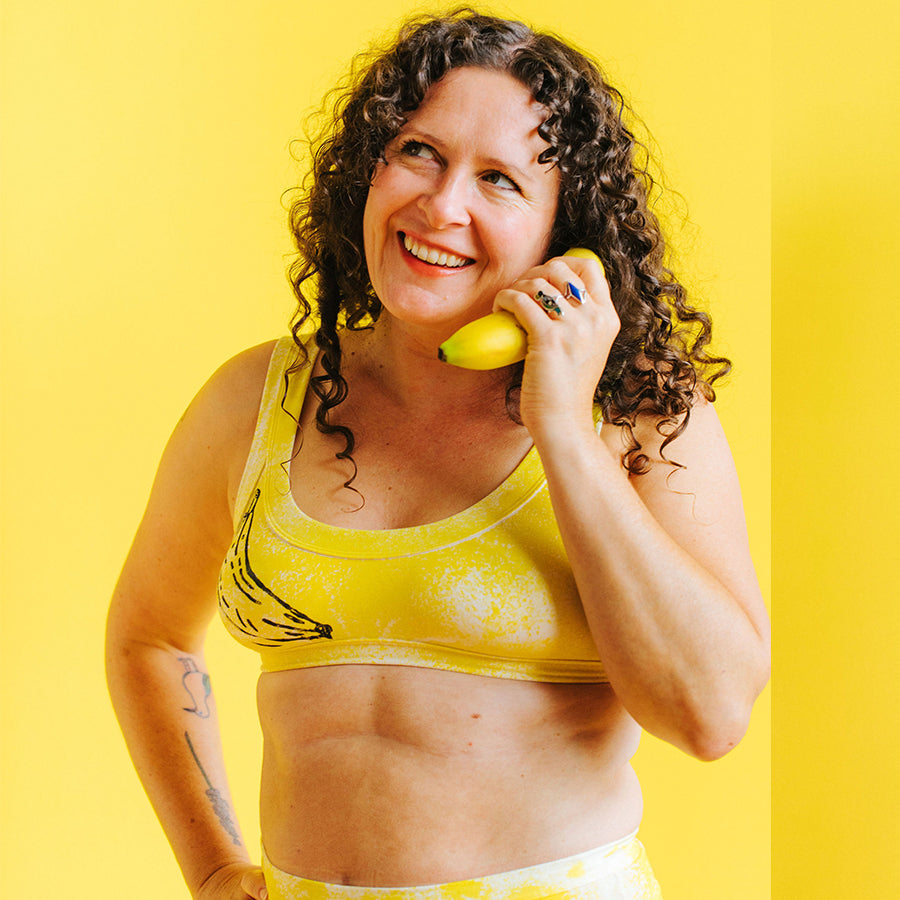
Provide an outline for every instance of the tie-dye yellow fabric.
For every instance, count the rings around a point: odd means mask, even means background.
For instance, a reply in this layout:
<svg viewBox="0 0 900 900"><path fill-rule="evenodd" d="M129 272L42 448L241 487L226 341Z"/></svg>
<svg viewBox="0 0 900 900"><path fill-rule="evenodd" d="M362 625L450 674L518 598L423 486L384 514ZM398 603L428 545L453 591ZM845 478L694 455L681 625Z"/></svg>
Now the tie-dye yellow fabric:
<svg viewBox="0 0 900 900"><path fill-rule="evenodd" d="M298 508L289 489L288 466L312 362L291 376L284 394L285 373L297 356L291 337L278 341L271 362L253 444L238 496L234 538L219 577L219 609L227 628L238 641L260 653L264 671L353 663L411 665L514 679L553 682L602 682L607 680L589 630L552 510L542 466L534 447L506 481L481 501L461 513L423 526L375 531L339 528L316 522Z"/></svg>
<svg viewBox="0 0 900 900"><path fill-rule="evenodd" d="M270 900L550 900L662 900L662 895L642 844L633 835L623 840L571 857L543 864L480 878L443 884L400 888L386 887L376 888L315 882L283 871L274 866L263 851L262 863Z"/></svg>

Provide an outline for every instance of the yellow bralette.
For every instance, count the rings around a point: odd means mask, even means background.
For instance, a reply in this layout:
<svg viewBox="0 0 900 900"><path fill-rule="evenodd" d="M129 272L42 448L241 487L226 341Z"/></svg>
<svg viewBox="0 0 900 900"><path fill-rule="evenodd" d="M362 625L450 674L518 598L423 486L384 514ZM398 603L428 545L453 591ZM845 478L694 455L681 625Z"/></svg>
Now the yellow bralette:
<svg viewBox="0 0 900 900"><path fill-rule="evenodd" d="M298 357L290 336L278 341L271 360L253 444L238 494L235 536L220 572L218 591L220 613L232 636L260 654L264 672L340 664L408 665L505 678L547 682L603 682L607 680L589 630L549 500L542 465L534 447L502 485L465 511L427 525L389 530L346 529L319 523L303 513L292 498L287 471L315 350L302 370L291 374L282 405L285 372Z"/></svg>

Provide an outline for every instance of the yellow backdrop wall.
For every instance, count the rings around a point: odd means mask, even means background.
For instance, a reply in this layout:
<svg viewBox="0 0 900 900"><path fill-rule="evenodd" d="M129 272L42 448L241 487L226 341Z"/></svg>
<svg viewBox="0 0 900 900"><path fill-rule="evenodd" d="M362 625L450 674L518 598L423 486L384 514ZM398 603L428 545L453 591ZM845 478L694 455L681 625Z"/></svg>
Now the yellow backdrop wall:
<svg viewBox="0 0 900 900"><path fill-rule="evenodd" d="M900 632L898 517L900 440L895 339L900 330L897 278L900 226L900 54L900 7L885 0L865 0L860 4L790 4L776 7L773 22L776 96L773 143L774 328L775 540L775 727L773 789L773 896L780 900L896 897L900 888L900 753L900 679L896 673Z"/></svg>
<svg viewBox="0 0 900 900"><path fill-rule="evenodd" d="M187 896L178 871L131 767L107 699L102 673L102 635L107 600L140 514L165 438L197 387L228 355L284 331L292 302L283 272L289 245L279 196L298 179L287 145L352 54L415 6L402 0L335 4L105 0L6 1L2 14L3 115L2 500L2 857L0 895L30 898L151 898ZM659 145L669 181L686 197L690 224L679 226L682 272L715 313L720 347L738 365L718 404L742 475L754 553L764 587L769 583L769 282L770 24L767 4L724 5L717 0L602 5L522 1L488 8L557 31L595 54L633 101ZM636 762L647 797L643 836L669 900L759 900L769 896L769 692L765 692L745 742L726 759L710 767L646 737ZM256 662L214 626L209 653L237 810L251 846L257 841L256 800L260 739L253 710Z"/></svg>

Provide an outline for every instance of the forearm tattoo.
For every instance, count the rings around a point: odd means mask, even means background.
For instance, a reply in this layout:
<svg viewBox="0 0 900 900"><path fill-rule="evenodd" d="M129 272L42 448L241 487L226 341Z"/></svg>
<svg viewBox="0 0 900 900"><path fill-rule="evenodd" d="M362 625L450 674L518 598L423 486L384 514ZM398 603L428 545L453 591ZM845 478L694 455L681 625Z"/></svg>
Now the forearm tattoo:
<svg viewBox="0 0 900 900"><path fill-rule="evenodd" d="M205 792L219 821L224 829L232 839L233 843L238 846L243 846L243 842L233 819L233 814L230 806L221 793L213 786L198 757L188 733L185 731L184 735L189 748L199 770L207 784L208 788Z"/></svg>
<svg viewBox="0 0 900 900"><path fill-rule="evenodd" d="M182 679L182 683L192 702L191 706L182 709L203 718L210 717L209 699L211 692L211 683L209 675L198 668L194 658L186 656L178 658L185 670Z"/></svg>

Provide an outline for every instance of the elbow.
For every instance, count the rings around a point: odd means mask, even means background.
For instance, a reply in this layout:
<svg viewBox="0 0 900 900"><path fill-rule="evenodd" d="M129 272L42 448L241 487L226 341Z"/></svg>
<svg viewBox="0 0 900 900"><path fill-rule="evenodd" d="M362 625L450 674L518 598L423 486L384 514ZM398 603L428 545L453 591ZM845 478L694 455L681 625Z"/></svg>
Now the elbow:
<svg viewBox="0 0 900 900"><path fill-rule="evenodd" d="M708 728L703 731L691 735L683 748L691 756L703 762L711 762L721 759L738 745L746 732L749 721L732 723L729 728L723 725L716 728Z"/></svg>
<svg viewBox="0 0 900 900"><path fill-rule="evenodd" d="M698 760L709 762L720 759L729 753L741 742L749 727L753 706L757 697L768 680L768 662L760 669L759 676L753 680L753 686L749 693L724 697L713 707L697 713L691 720L693 725L683 734L682 749Z"/></svg>
<svg viewBox="0 0 900 900"><path fill-rule="evenodd" d="M746 733L749 726L751 708L735 704L729 708L717 710L714 714L699 715L693 718L690 726L682 729L675 744L687 754L701 761L710 762L720 759L726 755L738 745Z"/></svg>
<svg viewBox="0 0 900 900"><path fill-rule="evenodd" d="M717 704L715 708L709 705L691 708L682 706L678 715L673 717L671 707L664 719L653 722L639 722L646 730L676 747L686 754L700 761L709 762L721 759L738 745L748 729L751 709L736 704Z"/></svg>

